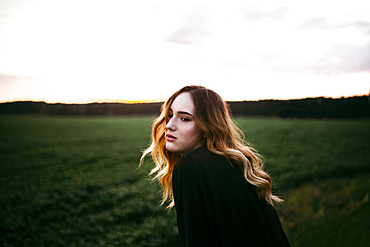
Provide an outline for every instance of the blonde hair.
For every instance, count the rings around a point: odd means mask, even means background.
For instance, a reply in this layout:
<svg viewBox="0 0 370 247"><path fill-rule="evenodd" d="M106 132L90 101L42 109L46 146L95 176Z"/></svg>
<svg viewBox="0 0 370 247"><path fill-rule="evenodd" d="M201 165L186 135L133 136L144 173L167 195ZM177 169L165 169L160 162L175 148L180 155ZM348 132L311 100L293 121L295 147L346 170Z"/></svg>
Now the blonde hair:
<svg viewBox="0 0 370 247"><path fill-rule="evenodd" d="M257 194L273 206L278 203L281 203L283 200L272 194L271 187L272 181L269 175L263 170L264 166L260 154L246 142L243 132L235 125L230 116L230 111L228 106L216 92L201 86L186 86L173 94L162 106L160 115L153 124L151 145L144 151L140 161L141 165L146 156L150 154L156 166L149 175L157 174L153 179L158 179L162 186L163 192L162 205L169 200L170 202L168 208L174 207L174 200L172 190L172 175L174 167L181 154L171 152L164 147L166 143L165 139L166 125L168 121L168 112L171 105L175 98L182 93L189 92L193 100L195 108L195 113L194 115L197 126L202 130L205 137L204 141L209 151L227 158L231 163L239 166L243 173L245 180L255 187Z"/></svg>

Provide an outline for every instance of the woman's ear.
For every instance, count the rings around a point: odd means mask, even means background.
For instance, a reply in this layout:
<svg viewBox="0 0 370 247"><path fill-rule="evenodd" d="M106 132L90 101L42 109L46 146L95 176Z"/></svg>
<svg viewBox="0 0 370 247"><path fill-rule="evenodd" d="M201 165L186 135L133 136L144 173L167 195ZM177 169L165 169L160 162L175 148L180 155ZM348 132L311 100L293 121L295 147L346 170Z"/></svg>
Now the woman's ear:
<svg viewBox="0 0 370 247"><path fill-rule="evenodd" d="M204 132L202 133L203 137L203 138L207 139L206 133Z"/></svg>

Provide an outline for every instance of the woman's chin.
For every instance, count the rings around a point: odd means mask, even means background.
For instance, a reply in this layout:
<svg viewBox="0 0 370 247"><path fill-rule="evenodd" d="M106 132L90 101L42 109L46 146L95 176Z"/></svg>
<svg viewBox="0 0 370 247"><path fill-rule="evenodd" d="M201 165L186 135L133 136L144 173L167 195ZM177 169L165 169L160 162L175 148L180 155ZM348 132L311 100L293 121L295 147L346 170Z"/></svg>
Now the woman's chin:
<svg viewBox="0 0 370 247"><path fill-rule="evenodd" d="M175 154L177 150L172 143L166 143L166 149L171 152L175 152Z"/></svg>

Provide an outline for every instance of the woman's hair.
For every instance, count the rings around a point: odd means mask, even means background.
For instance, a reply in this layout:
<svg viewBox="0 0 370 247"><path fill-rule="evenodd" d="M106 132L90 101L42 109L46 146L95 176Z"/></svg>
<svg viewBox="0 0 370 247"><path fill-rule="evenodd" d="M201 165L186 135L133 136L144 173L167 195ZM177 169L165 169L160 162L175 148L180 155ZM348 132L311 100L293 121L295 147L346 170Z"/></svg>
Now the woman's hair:
<svg viewBox="0 0 370 247"><path fill-rule="evenodd" d="M201 130L205 137L204 141L209 151L227 158L232 163L238 165L242 171L245 179L254 186L259 196L264 198L270 204L274 206L277 203L281 203L283 200L272 194L271 189L272 182L270 177L263 169L262 157L245 141L243 132L235 125L230 116L230 111L228 106L217 93L202 86L186 86L173 94L162 106L160 115L155 121L153 125L151 145L144 151L140 161L140 165L146 155L151 154L156 167L150 171L150 175L156 174L154 179L159 179L163 189L163 196L162 205L168 200L172 201L167 208L172 208L174 205L174 201L172 189L172 175L175 164L181 156L181 154L172 152L166 149L165 145L166 143L165 137L166 125L169 120L168 115L168 111L176 97L182 93L189 92L193 100L195 108L194 116L196 124Z"/></svg>

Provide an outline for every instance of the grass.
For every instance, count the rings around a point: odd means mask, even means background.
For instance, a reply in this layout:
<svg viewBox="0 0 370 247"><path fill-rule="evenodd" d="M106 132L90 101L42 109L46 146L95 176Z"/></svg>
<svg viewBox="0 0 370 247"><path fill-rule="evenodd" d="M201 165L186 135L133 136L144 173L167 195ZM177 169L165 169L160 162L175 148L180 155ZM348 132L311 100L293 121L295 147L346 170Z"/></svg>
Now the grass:
<svg viewBox="0 0 370 247"><path fill-rule="evenodd" d="M1 197L0 226L0 246L180 246L174 210L167 212L164 207L159 206L160 196L158 184L150 182L146 175L151 168L149 158L139 170L138 163L142 151L149 143L151 118L97 118L17 117L2 117L0 119L0 188ZM248 140L266 156L266 167L273 178L277 192L285 199L285 203L277 208L288 237L293 246L365 246L369 241L369 202L370 182L369 165L370 135L369 120L348 121L332 120L321 121L265 119L237 119L238 124L243 127Z"/></svg>
<svg viewBox="0 0 370 247"><path fill-rule="evenodd" d="M351 175L369 171L370 157L369 153L370 149L370 142L368 141L370 136L370 122L367 120L351 121L329 120L325 121L303 120L257 119L243 119L238 121L239 125L245 130L248 141L252 142L256 149L263 153L266 159L267 168L280 188L284 190L295 187L305 182L334 176Z"/></svg>
<svg viewBox="0 0 370 247"><path fill-rule="evenodd" d="M313 183L304 184L287 192L285 196L285 202L283 206L278 207L278 213L289 237L292 246L367 246L370 240L369 205L369 198L370 178L369 174L361 174L351 177L341 177L329 178L317 184Z"/></svg>

